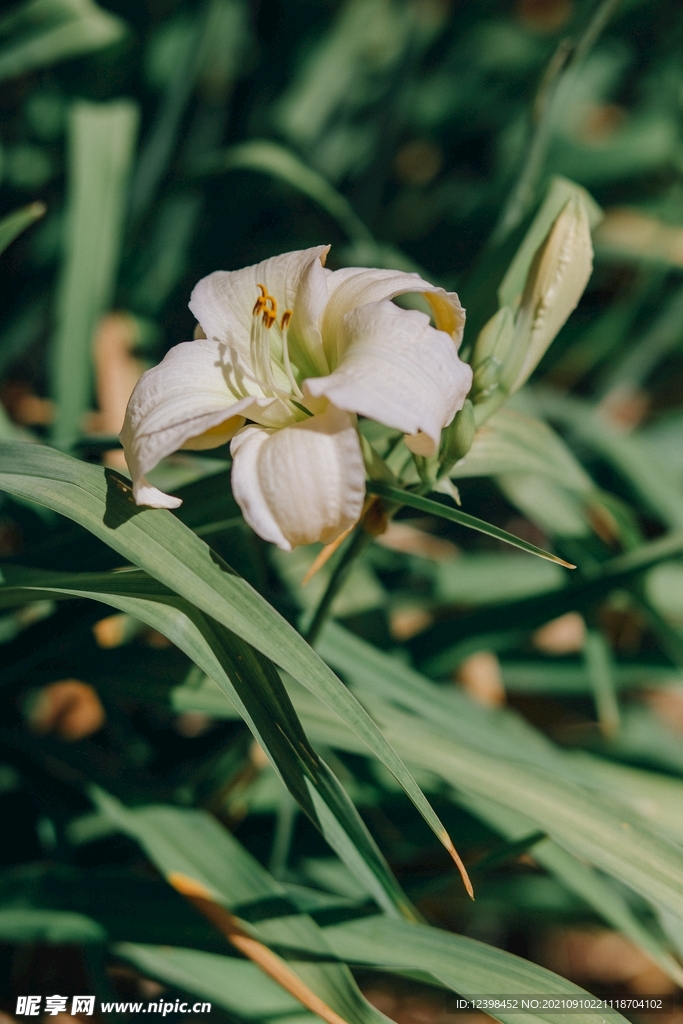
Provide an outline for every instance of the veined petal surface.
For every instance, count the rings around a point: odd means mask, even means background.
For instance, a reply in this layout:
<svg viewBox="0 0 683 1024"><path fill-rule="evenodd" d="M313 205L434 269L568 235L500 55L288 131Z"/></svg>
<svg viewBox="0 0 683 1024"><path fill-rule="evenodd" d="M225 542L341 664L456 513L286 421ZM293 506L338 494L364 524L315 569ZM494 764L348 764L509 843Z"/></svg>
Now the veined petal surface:
<svg viewBox="0 0 683 1024"><path fill-rule="evenodd" d="M316 542L329 543L357 522L362 510L365 493L365 469L355 425L355 417L330 405L324 412L275 432L258 426L247 425L234 438L230 447L233 455L232 490L246 521L262 537L288 552L298 545Z"/></svg>
<svg viewBox="0 0 683 1024"><path fill-rule="evenodd" d="M437 329L450 334L458 348L462 339L465 321L465 312L461 305L457 294L448 292L423 280L418 274L382 269L358 268L344 268L329 275L327 280L328 300L321 326L328 361L334 367L341 355L343 318L355 308L407 293L422 293L431 306Z"/></svg>
<svg viewBox="0 0 683 1024"><path fill-rule="evenodd" d="M330 368L325 354L321 330L322 320L328 299L328 281L333 277L332 272L324 268L322 261L326 254L326 250L319 258L311 260L302 273L294 302L290 336L290 351L292 359L300 369L304 377L327 374Z"/></svg>
<svg viewBox="0 0 683 1024"><path fill-rule="evenodd" d="M306 304L296 301L303 275L311 264L317 261L321 268L329 246L318 246L310 249L286 253L236 271L216 271L199 281L192 292L189 307L209 339L221 342L235 350L247 368L251 365L249 344L255 303L259 295L259 285L263 285L276 300L278 319L287 310L293 310L305 332L307 324L303 322L304 311L296 308Z"/></svg>
<svg viewBox="0 0 683 1024"><path fill-rule="evenodd" d="M431 327L428 315L417 311L400 309L389 300L364 305L347 314L342 323L343 338L342 354L337 368L328 376L308 379L303 389L313 397L325 397L337 407L366 416L408 434L424 433L432 442L431 451L438 446L441 430L462 407L472 383L472 369L458 358L457 348L451 335Z"/></svg>
<svg viewBox="0 0 683 1024"><path fill-rule="evenodd" d="M291 418L280 400L257 395L240 398L229 386L230 370L226 363L224 347L210 340L201 339L175 345L160 363L143 374L132 394L127 410L121 437L132 479L136 503L162 507L175 507L180 503L147 484L144 476L165 457L184 446L199 448L214 447L230 439L243 424L245 417L286 422Z"/></svg>

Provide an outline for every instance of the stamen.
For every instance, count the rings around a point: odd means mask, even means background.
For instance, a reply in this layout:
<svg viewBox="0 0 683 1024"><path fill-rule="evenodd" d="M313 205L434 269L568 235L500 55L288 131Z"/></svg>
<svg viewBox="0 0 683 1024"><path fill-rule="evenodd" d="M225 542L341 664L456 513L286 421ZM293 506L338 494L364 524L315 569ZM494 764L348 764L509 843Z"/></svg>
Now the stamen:
<svg viewBox="0 0 683 1024"><path fill-rule="evenodd" d="M253 315L256 316L262 315L264 325L269 329L277 318L277 300L268 291L264 285L259 283L257 286L261 291L262 295L258 296L253 311Z"/></svg>
<svg viewBox="0 0 683 1024"><path fill-rule="evenodd" d="M288 327L293 314L292 309L287 309L283 312L280 322L282 345L282 357L285 371L291 390L289 394L277 386L273 370L271 349L268 332L273 325L277 324L277 316L278 304L276 298L270 294L264 284L258 283L257 286L261 293L257 298L252 312L253 317L250 341L250 353L255 382L265 393L269 392L287 401L291 401L293 395L300 399L304 397L294 375L289 355L287 336Z"/></svg>
<svg viewBox="0 0 683 1024"><path fill-rule="evenodd" d="M270 361L268 357L264 358L264 340L267 347L268 343L267 337L264 339L264 329L262 317L256 314L252 322L250 346L251 363L256 381L265 393L270 393L271 383L269 372L270 368Z"/></svg>

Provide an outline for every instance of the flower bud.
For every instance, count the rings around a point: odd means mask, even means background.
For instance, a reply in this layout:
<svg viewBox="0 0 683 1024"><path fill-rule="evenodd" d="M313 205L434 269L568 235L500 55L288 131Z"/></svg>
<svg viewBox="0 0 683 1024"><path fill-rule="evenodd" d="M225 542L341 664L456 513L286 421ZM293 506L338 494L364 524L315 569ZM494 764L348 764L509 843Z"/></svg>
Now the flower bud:
<svg viewBox="0 0 683 1024"><path fill-rule="evenodd" d="M451 423L442 431L440 456L440 475L449 471L455 463L465 456L470 449L474 439L475 429L474 409L471 401L467 398L462 408L456 415Z"/></svg>
<svg viewBox="0 0 683 1024"><path fill-rule="evenodd" d="M478 336L473 353L472 364L475 374L478 367L490 359L495 359L500 363L504 362L510 347L514 328L514 318L512 309L506 304L493 315L483 327Z"/></svg>
<svg viewBox="0 0 683 1024"><path fill-rule="evenodd" d="M484 361L479 364L474 372L473 379L473 401L480 402L488 398L498 389L503 365L501 361L493 356L488 356Z"/></svg>
<svg viewBox="0 0 683 1024"><path fill-rule="evenodd" d="M503 386L512 394L525 383L578 303L591 274L593 252L588 214L583 200L577 194L566 203L536 254L530 268L516 321L511 356L507 361L502 380Z"/></svg>
<svg viewBox="0 0 683 1024"><path fill-rule="evenodd" d="M473 403L479 404L492 397L500 388L500 381L514 335L514 317L512 309L508 306L502 306L480 331L474 350L472 362L474 373L471 395ZM501 391L499 398L493 404L500 404L507 395Z"/></svg>

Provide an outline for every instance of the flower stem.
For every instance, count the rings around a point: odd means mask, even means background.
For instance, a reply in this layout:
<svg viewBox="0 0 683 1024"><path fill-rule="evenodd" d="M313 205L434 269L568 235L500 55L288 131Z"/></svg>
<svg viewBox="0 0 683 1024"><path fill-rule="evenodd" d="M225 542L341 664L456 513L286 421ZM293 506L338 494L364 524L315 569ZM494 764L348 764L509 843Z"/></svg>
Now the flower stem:
<svg viewBox="0 0 683 1024"><path fill-rule="evenodd" d="M335 598L346 580L354 561L365 549L372 539L371 535L366 531L362 519L335 565L325 591L317 607L312 620L305 633L305 637L311 646L315 643L325 622L331 606Z"/></svg>
<svg viewBox="0 0 683 1024"><path fill-rule="evenodd" d="M347 578L354 561L365 549L378 533L384 532L385 528L402 506L401 502L382 500L379 510L385 524L376 530L371 520L377 509L370 503L351 536L350 541L344 549L333 570L325 591L310 623L304 634L305 638L311 645L315 643L325 622L333 602ZM419 494L428 493L431 489L431 483L424 481L415 491Z"/></svg>

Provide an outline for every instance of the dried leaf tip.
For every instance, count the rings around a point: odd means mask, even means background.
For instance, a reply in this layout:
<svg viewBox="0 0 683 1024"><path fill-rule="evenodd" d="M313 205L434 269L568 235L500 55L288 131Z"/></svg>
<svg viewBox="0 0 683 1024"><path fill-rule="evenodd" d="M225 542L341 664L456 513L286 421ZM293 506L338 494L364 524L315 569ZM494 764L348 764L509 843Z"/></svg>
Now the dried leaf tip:
<svg viewBox="0 0 683 1024"><path fill-rule="evenodd" d="M550 556L551 560L564 567L572 570L578 567L574 564L569 562L563 559L558 556Z"/></svg>
<svg viewBox="0 0 683 1024"><path fill-rule="evenodd" d="M167 876L168 883L179 893L189 898L197 898L209 900L213 900L213 895L202 883L179 872L170 872Z"/></svg>
<svg viewBox="0 0 683 1024"><path fill-rule="evenodd" d="M475 898L473 886L465 866L452 841L448 835L445 833L442 842L450 854L458 869L464 885L469 896L474 901Z"/></svg>

